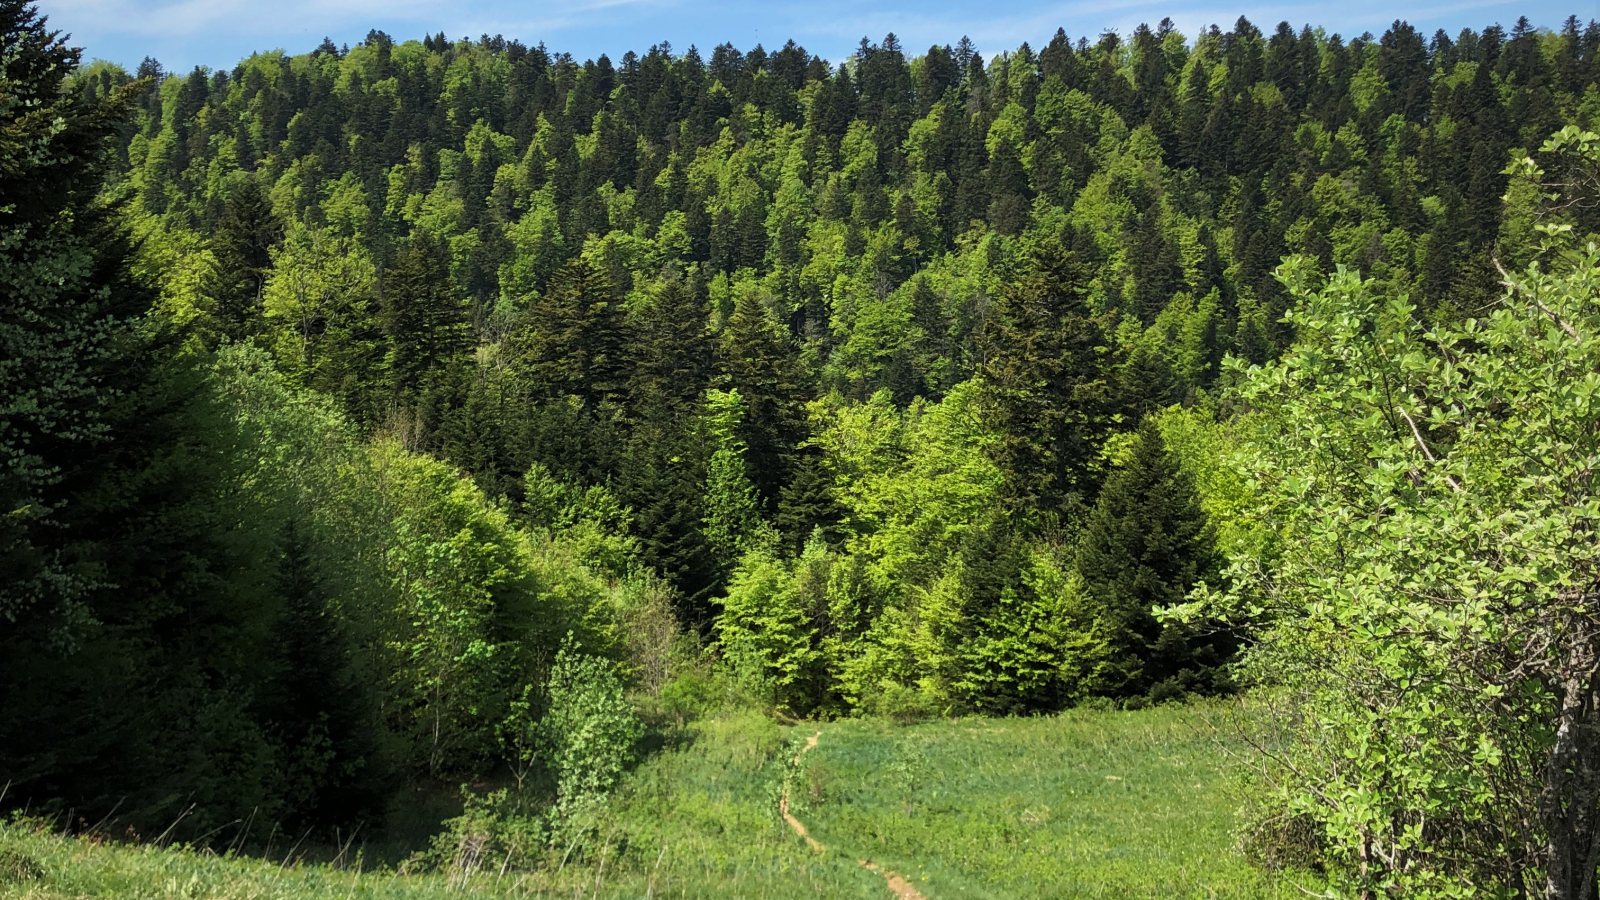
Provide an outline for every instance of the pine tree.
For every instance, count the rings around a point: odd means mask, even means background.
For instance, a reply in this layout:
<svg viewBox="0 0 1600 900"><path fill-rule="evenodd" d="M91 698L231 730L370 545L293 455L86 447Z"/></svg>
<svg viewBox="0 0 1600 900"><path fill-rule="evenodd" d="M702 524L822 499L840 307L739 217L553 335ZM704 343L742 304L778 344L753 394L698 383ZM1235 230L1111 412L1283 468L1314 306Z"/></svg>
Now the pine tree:
<svg viewBox="0 0 1600 900"><path fill-rule="evenodd" d="M0 781L10 782L9 803L54 799L98 819L124 798L122 816L142 830L157 816L172 821L161 800L202 791L211 807L190 818L209 827L241 803L274 802L264 787L272 769L270 741L240 702L258 676L242 662L249 644L270 622L273 605L242 576L249 560L216 515L223 485L227 422L207 405L208 391L162 321L149 315L156 297L132 274L133 243L100 199L107 143L144 84L100 94L94 102L70 83L80 59L26 2L0 0L0 204L0 456L0 725Z"/></svg>
<svg viewBox="0 0 1600 900"><path fill-rule="evenodd" d="M707 404L707 428L715 449L708 462L705 490L705 516L702 530L709 549L720 566L729 571L746 551L768 542L768 527L761 517L760 499L749 477L746 445L739 433L740 425L746 417L746 407L738 391L712 391Z"/></svg>
<svg viewBox="0 0 1600 900"><path fill-rule="evenodd" d="M843 537L842 523L844 512L834 493L832 477L823 464L822 454L814 447L797 454L791 480L783 487L774 525L781 537L785 552L797 555L817 533L829 544L837 544Z"/></svg>
<svg viewBox="0 0 1600 900"><path fill-rule="evenodd" d="M764 305L758 299L747 295L740 297L719 338L717 349L717 368L728 390L738 391L747 410L737 430L746 447L749 472L765 510L775 511L783 485L789 482L795 453L806 433L804 377L794 348Z"/></svg>
<svg viewBox="0 0 1600 900"><path fill-rule="evenodd" d="M1214 576L1217 564L1213 535L1191 479L1168 450L1154 421L1147 419L1137 434L1130 459L1108 477L1080 542L1077 565L1096 613L1113 643L1113 659L1100 690L1118 697L1163 697L1215 690L1225 685L1219 668L1233 647L1226 635L1199 635L1179 625L1162 625L1151 610L1180 603L1196 585Z"/></svg>
<svg viewBox="0 0 1600 900"><path fill-rule="evenodd" d="M660 286L634 316L629 335L631 364L628 379L629 407L636 418L658 416L677 417L695 408L709 383L712 360L712 345L709 330L709 306L704 284L697 278L687 279L672 277Z"/></svg>
<svg viewBox="0 0 1600 900"><path fill-rule="evenodd" d="M13 624L26 617L52 621L63 637L89 621L74 605L97 580L93 565L67 549L74 541L59 523L75 476L105 464L113 450L116 383L147 376L153 358L136 336L135 321L149 310L153 297L129 278L129 243L94 199L101 177L102 148L136 95L131 89L104 96L94 106L62 83L78 66L79 54L48 28L34 8L19 0L0 1L0 31L7 49L0 61L0 91L10 99L0 111L0 282L6 301L0 304L0 511L0 617Z"/></svg>
<svg viewBox="0 0 1600 900"><path fill-rule="evenodd" d="M1148 336L1136 346L1116 373L1117 406L1129 422L1139 422L1146 414L1180 402L1183 398L1183 386L1166 355L1166 347L1158 345L1154 346Z"/></svg>
<svg viewBox="0 0 1600 900"><path fill-rule="evenodd" d="M358 816L378 811L391 777L377 739L379 724L373 720L373 686L360 680L351 660L351 642L315 569L310 541L304 527L291 518L285 526L274 586L284 605L270 645L278 651L274 676L257 697L254 713L272 724L285 762L280 772L285 783L286 819L297 824L325 826L347 822Z"/></svg>
<svg viewBox="0 0 1600 900"><path fill-rule="evenodd" d="M590 404L621 397L626 388L627 371L623 355L625 320L612 282L603 270L580 257L558 270L541 296L530 306L509 341L512 362L530 394L537 397L576 396Z"/></svg>

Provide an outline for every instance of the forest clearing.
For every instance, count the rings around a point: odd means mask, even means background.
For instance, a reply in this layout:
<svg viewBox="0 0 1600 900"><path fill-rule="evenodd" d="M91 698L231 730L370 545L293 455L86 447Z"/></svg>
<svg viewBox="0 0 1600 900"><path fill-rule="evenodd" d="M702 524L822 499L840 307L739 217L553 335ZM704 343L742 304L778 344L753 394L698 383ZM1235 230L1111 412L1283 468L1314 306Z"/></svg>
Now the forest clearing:
<svg viewBox="0 0 1600 900"><path fill-rule="evenodd" d="M484 858L469 873L456 870L408 874L372 860L360 835L337 865L327 863L327 846L297 856L223 857L173 847L122 846L86 836L62 837L49 823L0 825L0 897L11 900L71 900L86 897L330 900L334 898L563 897L887 898L895 895L881 873L863 868L862 859L900 874L925 898L1289 898L1321 883L1312 872L1265 874L1244 859L1236 834L1238 801L1225 753L1237 711L1226 705L1201 704L1125 713L1087 711L1033 719L963 719L906 726L852 721L824 725L814 749L786 767L817 729L809 724L784 726L753 716L705 721L630 775L596 826L607 842L532 875L501 871L502 858ZM793 795L791 810L828 849L821 852L784 826L777 800L786 787Z"/></svg>

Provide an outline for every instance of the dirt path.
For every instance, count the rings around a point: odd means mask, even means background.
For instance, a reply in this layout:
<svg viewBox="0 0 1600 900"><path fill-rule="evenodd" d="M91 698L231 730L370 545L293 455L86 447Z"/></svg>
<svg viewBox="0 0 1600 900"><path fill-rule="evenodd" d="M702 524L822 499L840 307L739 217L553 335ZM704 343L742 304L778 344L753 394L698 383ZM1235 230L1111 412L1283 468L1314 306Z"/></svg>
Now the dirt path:
<svg viewBox="0 0 1600 900"><path fill-rule="evenodd" d="M884 877L891 892L900 900L927 900L907 878L898 873L883 867L869 860L861 860L859 865ZM794 832L805 840L812 849L822 853L827 850L826 846L809 834L804 824L797 819L790 811L789 796L787 786L780 797L779 807L781 815ZM801 757L817 746L821 733L819 732L809 737L805 745L794 758L797 765Z"/></svg>

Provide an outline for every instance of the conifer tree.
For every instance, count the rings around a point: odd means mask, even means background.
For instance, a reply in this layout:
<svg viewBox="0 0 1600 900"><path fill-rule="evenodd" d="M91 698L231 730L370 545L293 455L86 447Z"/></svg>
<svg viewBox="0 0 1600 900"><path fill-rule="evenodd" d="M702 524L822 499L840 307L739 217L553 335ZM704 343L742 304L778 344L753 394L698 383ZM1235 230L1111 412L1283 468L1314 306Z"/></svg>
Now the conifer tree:
<svg viewBox="0 0 1600 900"><path fill-rule="evenodd" d="M774 512L783 486L789 481L793 459L806 430L805 410L806 388L796 352L778 324L760 300L748 295L740 297L720 336L717 348L717 362L720 375L729 390L738 392L747 410L737 430L747 449L750 475L765 509Z"/></svg>
<svg viewBox="0 0 1600 900"><path fill-rule="evenodd" d="M291 518L285 525L274 586L284 605L270 645L278 650L273 677L256 699L256 714L273 723L282 754L287 820L309 826L343 823L358 815L377 812L392 775L378 745L379 723L374 720L373 685L361 682L349 655L350 640L314 567L311 544L304 527Z"/></svg>
<svg viewBox="0 0 1600 900"><path fill-rule="evenodd" d="M798 555L813 535L820 535L825 542L833 544L841 540L843 512L835 496L832 480L823 463L823 456L817 448L808 448L797 454L791 479L783 488L774 525L782 538L786 552Z"/></svg>
<svg viewBox="0 0 1600 900"><path fill-rule="evenodd" d="M283 229L255 178L244 178L228 198L211 238L212 262L205 275L203 291L214 305L218 333L229 340L241 340L260 332L260 315L267 277L272 267L271 249L283 239Z"/></svg>
<svg viewBox="0 0 1600 900"><path fill-rule="evenodd" d="M1222 686L1219 668L1232 648L1225 635L1202 636L1178 624L1162 625L1151 610L1180 603L1196 585L1214 576L1218 563L1211 530L1192 481L1166 447L1156 423L1148 418L1138 431L1129 460L1108 477L1079 545L1077 567L1101 623L1112 644L1112 657L1100 689L1111 696L1178 696L1191 691L1205 692Z"/></svg>
<svg viewBox="0 0 1600 900"><path fill-rule="evenodd" d="M70 82L80 58L27 2L0 0L0 225L0 470L0 779L9 783L9 802L55 799L97 819L126 797L121 814L143 830L173 797L201 791L216 803L190 818L210 823L231 804L274 801L265 786L272 755L269 740L246 705L260 672L240 665L249 637L263 634L276 607L248 578L247 553L223 534L212 498L220 493L227 425L208 404L196 370L177 354L172 332L149 315L156 296L131 273L132 241L99 199L108 139L145 83L102 94L93 102Z"/></svg>
<svg viewBox="0 0 1600 900"><path fill-rule="evenodd" d="M556 272L542 295L530 306L510 340L513 363L534 397L576 396L590 403L621 397L626 388L626 369L623 353L625 320L612 282L604 271L580 256Z"/></svg>
<svg viewBox="0 0 1600 900"><path fill-rule="evenodd" d="M1006 500L1018 512L1051 514L1072 505L1091 502L1099 483L1097 450L1113 425L1109 378L1110 354L1103 328L1084 302L1087 276L1080 252L1070 247L1063 251L1044 250L1019 280L1008 286L998 299L987 339L989 355L983 370L982 410L988 425L999 435L992 452L1006 476Z"/></svg>
<svg viewBox="0 0 1600 900"><path fill-rule="evenodd" d="M397 398L416 398L426 389L434 373L466 351L469 332L466 304L457 293L446 252L427 232L418 228L388 274L383 287L383 325L388 344L386 368L392 395Z"/></svg>
<svg viewBox="0 0 1600 900"><path fill-rule="evenodd" d="M744 552L765 543L767 527L761 516L760 500L748 475L747 448L739 433L739 427L746 414L746 408L738 390L714 391L708 399L707 412L708 431L715 447L708 464L705 493L705 514L703 532L709 548L720 566L730 570Z"/></svg>
<svg viewBox="0 0 1600 900"><path fill-rule="evenodd" d="M709 330L709 309L704 284L696 277L688 279L672 277L659 287L635 316L629 333L631 356L628 379L629 404L635 417L658 416L676 417L694 408L709 383L712 360L712 345Z"/></svg>
<svg viewBox="0 0 1600 900"><path fill-rule="evenodd" d="M101 455L113 451L116 384L148 374L151 350L135 338L135 321L149 310L153 297L128 277L129 242L94 201L101 177L102 145L136 95L132 87L89 104L81 94L64 89L63 82L76 68L80 58L25 1L0 1L0 31L6 50L0 58L0 94L10 99L0 110L0 287L6 298L0 305L0 511L0 617L11 623L36 616L64 635L89 623L87 614L74 605L97 580L92 562L71 549L74 537L60 526L76 479L107 462Z"/></svg>

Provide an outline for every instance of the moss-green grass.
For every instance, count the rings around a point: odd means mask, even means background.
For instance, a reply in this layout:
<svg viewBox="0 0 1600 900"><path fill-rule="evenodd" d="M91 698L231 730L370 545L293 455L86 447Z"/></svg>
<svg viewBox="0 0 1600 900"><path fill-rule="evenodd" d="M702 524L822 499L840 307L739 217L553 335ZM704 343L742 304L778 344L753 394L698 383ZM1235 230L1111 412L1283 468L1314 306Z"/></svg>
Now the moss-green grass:
<svg viewBox="0 0 1600 900"><path fill-rule="evenodd" d="M691 740L653 756L631 775L592 844L561 865L501 876L492 862L466 885L453 885L440 874L407 874L364 866L291 865L175 849L121 846L60 837L26 827L0 825L0 855L17 854L37 864L36 870L10 874L0 865L0 900L63 900L81 898L287 900L460 898L465 895L633 898L888 898L884 880L857 864L866 857L909 875L929 900L964 897L1190 897L1279 898L1302 896L1286 879L1254 870L1234 851L1234 808L1225 755L1203 709L1169 708L1133 713L1075 713L1053 718L940 722L906 727L857 720L785 729L754 715L700 722ZM831 850L819 855L787 830L776 812L786 757L819 727L823 738L790 779L797 814Z"/></svg>

